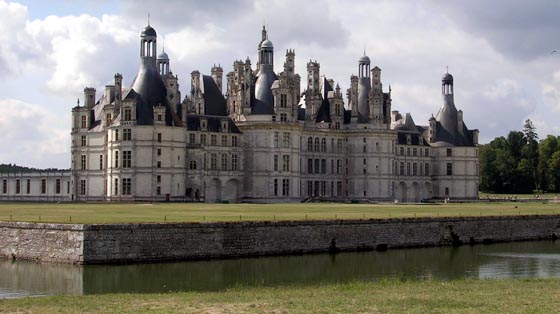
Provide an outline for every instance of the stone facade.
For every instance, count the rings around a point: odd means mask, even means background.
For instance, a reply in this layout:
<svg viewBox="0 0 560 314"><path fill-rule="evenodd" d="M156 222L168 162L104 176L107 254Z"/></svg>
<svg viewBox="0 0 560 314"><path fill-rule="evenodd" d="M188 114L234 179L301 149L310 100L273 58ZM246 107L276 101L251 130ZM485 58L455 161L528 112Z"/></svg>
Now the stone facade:
<svg viewBox="0 0 560 314"><path fill-rule="evenodd" d="M493 217L423 218L395 219L256 222L210 223L163 223L92 225L74 225L19 223L0 222L0 257L87 264L129 262L137 262L234 257L364 250L382 250L395 248L418 247L529 240L554 239L560 236L560 218L556 216L537 216Z"/></svg>
<svg viewBox="0 0 560 314"><path fill-rule="evenodd" d="M72 108L72 150L71 172L63 173L63 182L69 182L69 192L59 194L67 200L150 201L253 201L260 202L299 201L307 199L415 202L434 198L473 199L478 197L478 130L468 130L463 120L463 112L455 108L452 76L447 72L442 79L442 107L426 126L416 125L410 115L394 110L390 88L384 92L379 66L370 70L371 60L365 55L358 60L358 75L352 75L346 93L334 82L321 74L319 61L308 61L305 83L295 71L295 50L287 49L282 73L274 73L274 47L264 27L257 51L258 60L254 69L249 59L235 61L231 72L226 74L224 87L223 69L220 65L212 67L210 76L192 71L190 93L181 101L178 79L172 72L168 55L164 52L156 58L157 34L149 25L141 34L140 69L130 88L122 87L122 75L116 73L113 85L107 85L104 92L98 99L94 88L85 88L83 105ZM24 175L0 176L10 188L0 191L0 199L44 199L34 193L17 194L13 187Z"/></svg>

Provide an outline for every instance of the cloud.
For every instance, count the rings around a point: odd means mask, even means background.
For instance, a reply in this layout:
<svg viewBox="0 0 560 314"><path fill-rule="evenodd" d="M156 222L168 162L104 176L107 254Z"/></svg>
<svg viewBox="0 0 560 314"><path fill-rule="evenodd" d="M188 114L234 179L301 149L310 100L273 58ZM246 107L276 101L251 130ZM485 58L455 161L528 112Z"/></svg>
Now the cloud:
<svg viewBox="0 0 560 314"><path fill-rule="evenodd" d="M60 123L61 118L38 105L26 103L15 99L0 99L0 135L0 146L2 149L0 152L0 162L7 163L14 163L22 165L40 167L52 167L69 168L69 123Z"/></svg>

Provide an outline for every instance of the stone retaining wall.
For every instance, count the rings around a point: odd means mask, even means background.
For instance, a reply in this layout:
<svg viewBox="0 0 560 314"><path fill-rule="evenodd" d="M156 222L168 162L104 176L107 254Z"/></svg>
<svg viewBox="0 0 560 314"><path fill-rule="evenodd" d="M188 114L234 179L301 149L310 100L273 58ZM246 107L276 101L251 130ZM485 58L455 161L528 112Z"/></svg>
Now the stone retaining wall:
<svg viewBox="0 0 560 314"><path fill-rule="evenodd" d="M395 248L448 245L459 245L465 243L473 243L550 239L560 237L560 216L517 216L511 217L420 218L368 220L337 220L315 221L203 223L160 223L93 225L66 225L19 223L0 223L0 255L9 257L73 263L114 263L159 261L287 254L296 254L333 251L380 250Z"/></svg>

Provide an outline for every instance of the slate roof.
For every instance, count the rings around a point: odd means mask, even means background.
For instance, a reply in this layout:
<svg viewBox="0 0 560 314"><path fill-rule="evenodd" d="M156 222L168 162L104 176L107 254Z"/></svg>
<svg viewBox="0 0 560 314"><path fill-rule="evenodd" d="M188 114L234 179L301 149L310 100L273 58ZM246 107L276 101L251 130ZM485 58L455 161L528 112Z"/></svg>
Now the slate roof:
<svg viewBox="0 0 560 314"><path fill-rule="evenodd" d="M333 88L325 77L323 77L322 92L322 102L317 113L316 119L315 123L326 122L328 123L332 122L330 115L330 104L328 98L328 94L333 91Z"/></svg>
<svg viewBox="0 0 560 314"><path fill-rule="evenodd" d="M204 115L200 115L189 114L187 117L187 122L186 127L188 131L201 131L201 118L206 118L207 122L207 132L223 132L222 127L222 121L225 119L228 123L227 128L229 133L241 133L240 131L231 118L227 117L217 116Z"/></svg>
<svg viewBox="0 0 560 314"><path fill-rule="evenodd" d="M204 92L203 94L205 106L205 112L207 115L218 116L227 116L227 105L226 100L220 91L213 78L207 75L203 75Z"/></svg>

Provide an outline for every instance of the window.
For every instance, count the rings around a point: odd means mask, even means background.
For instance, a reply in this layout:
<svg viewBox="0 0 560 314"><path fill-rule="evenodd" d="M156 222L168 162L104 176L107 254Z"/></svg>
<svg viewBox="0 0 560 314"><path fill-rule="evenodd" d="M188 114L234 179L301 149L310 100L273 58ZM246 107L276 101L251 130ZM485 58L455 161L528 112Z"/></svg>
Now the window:
<svg viewBox="0 0 560 314"><path fill-rule="evenodd" d="M411 154L411 150L409 146L407 149L407 156L410 156Z"/></svg>
<svg viewBox="0 0 560 314"><path fill-rule="evenodd" d="M3 183L2 186L2 193L5 194L6 194L8 189L7 184L7 180L4 179L2 183Z"/></svg>
<svg viewBox="0 0 560 314"><path fill-rule="evenodd" d="M308 160L308 164L307 169L308 169L308 173L311 174L313 173L313 159L309 158Z"/></svg>
<svg viewBox="0 0 560 314"><path fill-rule="evenodd" d="M30 179L27 179L26 182L26 193L29 194L30 194L30 189L31 191L30 187L31 183L30 185Z"/></svg>
<svg viewBox="0 0 560 314"><path fill-rule="evenodd" d="M87 128L87 117L86 115L82 115L81 118L81 128Z"/></svg>
<svg viewBox="0 0 560 314"><path fill-rule="evenodd" d="M103 170L104 166L104 155L100 154L102 155L99 155L99 169L102 170Z"/></svg>
<svg viewBox="0 0 560 314"><path fill-rule="evenodd" d="M131 195L131 178L123 178L122 181L122 195Z"/></svg>
<svg viewBox="0 0 560 314"><path fill-rule="evenodd" d="M406 175L409 176L411 175L411 164L409 163L407 163L407 171Z"/></svg>
<svg viewBox="0 0 560 314"><path fill-rule="evenodd" d="M161 161L157 161L157 168L161 168L161 165L162 167Z"/></svg>
<svg viewBox="0 0 560 314"><path fill-rule="evenodd" d="M280 121L283 122L287 122L287 114L285 113L281 113L280 116Z"/></svg>
<svg viewBox="0 0 560 314"><path fill-rule="evenodd" d="M158 148L156 154L157 152L157 156L161 156L161 148Z"/></svg>
<svg viewBox="0 0 560 314"><path fill-rule="evenodd" d="M417 163L413 163L412 167L413 165L412 172L413 176L417 176L418 175L417 170Z"/></svg>
<svg viewBox="0 0 560 314"><path fill-rule="evenodd" d="M324 138L322 138L321 143L321 152L326 152L327 150L326 139Z"/></svg>
<svg viewBox="0 0 560 314"><path fill-rule="evenodd" d="M217 144L217 136L214 134L211 135L211 140L210 145L212 146L216 146Z"/></svg>
<svg viewBox="0 0 560 314"><path fill-rule="evenodd" d="M115 168L119 168L119 151L115 151L114 166Z"/></svg>
<svg viewBox="0 0 560 314"><path fill-rule="evenodd" d="M231 159L231 170L233 171L237 171L238 169L238 158L237 154L232 154Z"/></svg>
<svg viewBox="0 0 560 314"><path fill-rule="evenodd" d="M336 185L337 189L337 196L342 196L342 183L341 181L337 181Z"/></svg>
<svg viewBox="0 0 560 314"><path fill-rule="evenodd" d="M445 196L447 196L448 197L450 193L449 192L449 187L446 187L445 190Z"/></svg>
<svg viewBox="0 0 560 314"><path fill-rule="evenodd" d="M337 160L336 172L337 174L341 174L342 168L342 160L338 159L340 160Z"/></svg>
<svg viewBox="0 0 560 314"><path fill-rule="evenodd" d="M335 129L340 129L340 122L335 122Z"/></svg>
<svg viewBox="0 0 560 314"><path fill-rule="evenodd" d="M156 181L157 183L161 183L161 175L157 175L156 177Z"/></svg>
<svg viewBox="0 0 560 314"><path fill-rule="evenodd" d="M117 128L115 131L115 141L119 141L119 131Z"/></svg>
<svg viewBox="0 0 560 314"><path fill-rule="evenodd" d="M131 151L123 151L123 168L131 168ZM124 184L124 181L123 182Z"/></svg>
<svg viewBox="0 0 560 314"><path fill-rule="evenodd" d="M319 174L320 172L320 161L319 159L315 159L314 162L314 172L315 174Z"/></svg>
<svg viewBox="0 0 560 314"><path fill-rule="evenodd" d="M273 158L273 171L278 171L278 164L279 160L277 159L279 159L278 155L274 155Z"/></svg>
<svg viewBox="0 0 560 314"><path fill-rule="evenodd" d="M236 136L232 136L232 143L231 141L232 145L230 146L234 147L238 147L238 137Z"/></svg>
<svg viewBox="0 0 560 314"><path fill-rule="evenodd" d="M291 145L291 137L289 132L284 132L283 135L282 144L284 148L289 148Z"/></svg>
<svg viewBox="0 0 560 314"><path fill-rule="evenodd" d="M319 138L315 138L314 145L314 149L316 152L320 152L320 142Z"/></svg>
<svg viewBox="0 0 560 314"><path fill-rule="evenodd" d="M86 180L80 180L80 195L86 195ZM45 181L44 178L43 181Z"/></svg>
<svg viewBox="0 0 560 314"><path fill-rule="evenodd" d="M190 169L192 170L196 170L197 168L197 164L195 160L191 160L189 166Z"/></svg>
<svg viewBox="0 0 560 314"><path fill-rule="evenodd" d="M107 115L106 113L106 125L110 125L112 121L112 116L109 112Z"/></svg>
<svg viewBox="0 0 560 314"><path fill-rule="evenodd" d="M400 162L399 173L399 175L404 176L404 162Z"/></svg>
<svg viewBox="0 0 560 314"><path fill-rule="evenodd" d="M343 143L342 139L337 139L337 152L341 153L343 150Z"/></svg>
<svg viewBox="0 0 560 314"><path fill-rule="evenodd" d="M425 176L429 176L429 164L427 163L423 166L425 167L424 170L424 174Z"/></svg>
<svg viewBox="0 0 560 314"><path fill-rule="evenodd" d="M226 135L222 135L221 138L221 146L225 147L228 146L227 136Z"/></svg>
<svg viewBox="0 0 560 314"><path fill-rule="evenodd" d="M206 145L206 134L201 134L200 137L200 144L202 145Z"/></svg>
<svg viewBox="0 0 560 314"><path fill-rule="evenodd" d="M210 170L217 170L217 155L216 153L212 153L211 156L211 161Z"/></svg>
<svg viewBox="0 0 560 314"><path fill-rule="evenodd" d="M158 186L156 189L156 193L157 195L161 195L161 187Z"/></svg>
<svg viewBox="0 0 560 314"><path fill-rule="evenodd" d="M288 155L283 155L283 171L287 172L290 171L290 156Z"/></svg>
<svg viewBox="0 0 560 314"><path fill-rule="evenodd" d="M404 147L400 147L399 151L399 155L403 156L404 154Z"/></svg>
<svg viewBox="0 0 560 314"><path fill-rule="evenodd" d="M195 135L194 133L190 133L189 136L189 143L191 144L195 144L196 140L195 139Z"/></svg>
<svg viewBox="0 0 560 314"><path fill-rule="evenodd" d="M417 156L417 148L413 148L413 156Z"/></svg>
<svg viewBox="0 0 560 314"><path fill-rule="evenodd" d="M453 174L452 171L452 163L447 163L447 175L451 175Z"/></svg>
<svg viewBox="0 0 560 314"><path fill-rule="evenodd" d="M123 129L123 141L130 141L132 138L132 134L131 129Z"/></svg>
<svg viewBox="0 0 560 314"><path fill-rule="evenodd" d="M429 157L429 151L427 147L425 150L425 157Z"/></svg>
<svg viewBox="0 0 560 314"><path fill-rule="evenodd" d="M313 152L313 141L312 137L309 137L307 143L307 150L311 152L312 150Z"/></svg>
<svg viewBox="0 0 560 314"><path fill-rule="evenodd" d="M291 180L287 179L283 179L282 182L282 195L285 196L289 196L290 183L288 182Z"/></svg>
<svg viewBox="0 0 560 314"><path fill-rule="evenodd" d="M61 192L61 181L60 179L56 179L55 186L55 192L56 194L60 194Z"/></svg>
<svg viewBox="0 0 560 314"><path fill-rule="evenodd" d="M227 171L228 167L227 168L228 159L228 155L226 154L222 154L221 157L221 170L223 171Z"/></svg>
<svg viewBox="0 0 560 314"><path fill-rule="evenodd" d="M274 132L273 144L275 148L279 147L279 142L278 144L279 138L279 134L278 132Z"/></svg>
<svg viewBox="0 0 560 314"><path fill-rule="evenodd" d="M326 170L327 166L326 159L322 159L321 162L321 172L322 174L326 174Z"/></svg>
<svg viewBox="0 0 560 314"><path fill-rule="evenodd" d="M160 142L161 144L162 140L162 133L158 133L157 136L157 142Z"/></svg>
<svg viewBox="0 0 560 314"><path fill-rule="evenodd" d="M85 135L82 135L81 138L81 146L86 146L87 144L87 140L85 139L87 139Z"/></svg>
<svg viewBox="0 0 560 314"><path fill-rule="evenodd" d="M158 114L157 117L157 121L163 121L163 115L162 114Z"/></svg>
<svg viewBox="0 0 560 314"><path fill-rule="evenodd" d="M448 157L452 157L452 149L449 149L449 147L446 151L447 158Z"/></svg>
<svg viewBox="0 0 560 314"><path fill-rule="evenodd" d="M129 108L125 108L124 111L124 120L127 121L131 121L132 119L132 110Z"/></svg>
<svg viewBox="0 0 560 314"><path fill-rule="evenodd" d="M118 195L119 193L119 180L120 179L116 178L114 180L114 195Z"/></svg>
<svg viewBox="0 0 560 314"><path fill-rule="evenodd" d="M307 181L307 186L308 196L313 196L313 181Z"/></svg>
<svg viewBox="0 0 560 314"><path fill-rule="evenodd" d="M20 180L18 179L16 179L16 194L20 194L21 192Z"/></svg>
<svg viewBox="0 0 560 314"><path fill-rule="evenodd" d="M283 108L287 108L287 95L285 94L281 94L280 97L280 107Z"/></svg>
<svg viewBox="0 0 560 314"><path fill-rule="evenodd" d="M86 155L81 155L81 165L80 169L82 170L86 170L86 165L87 167L86 160Z"/></svg>
<svg viewBox="0 0 560 314"><path fill-rule="evenodd" d="M274 186L273 184L273 195L276 196L278 195L278 179L274 179L273 182Z"/></svg>

